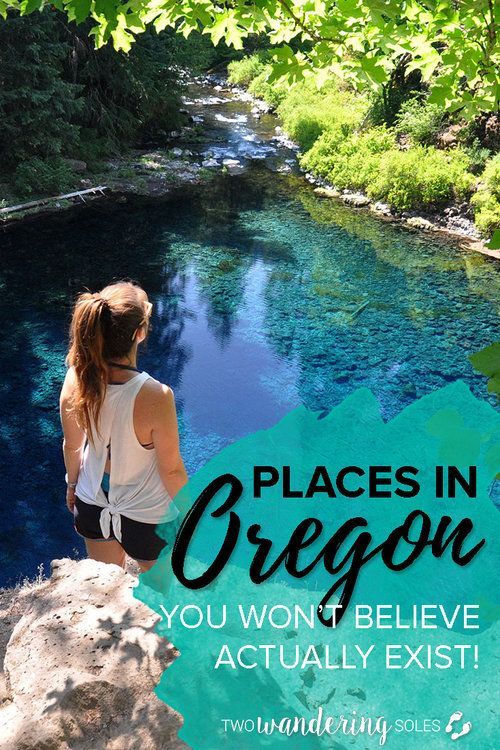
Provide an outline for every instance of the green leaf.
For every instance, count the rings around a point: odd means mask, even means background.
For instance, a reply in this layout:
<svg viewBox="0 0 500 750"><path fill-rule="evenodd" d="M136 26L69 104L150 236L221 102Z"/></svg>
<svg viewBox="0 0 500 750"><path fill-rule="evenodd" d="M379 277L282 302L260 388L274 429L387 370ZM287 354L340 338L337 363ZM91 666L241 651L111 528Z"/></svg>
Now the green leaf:
<svg viewBox="0 0 500 750"><path fill-rule="evenodd" d="M447 101L450 97L452 92L451 87L447 86L436 86L432 86L428 100L429 103L436 104L440 105L444 107Z"/></svg>
<svg viewBox="0 0 500 750"><path fill-rule="evenodd" d="M92 0L72 0L65 4L65 9L68 15L68 19L77 23L82 23L90 14L92 4Z"/></svg>
<svg viewBox="0 0 500 750"><path fill-rule="evenodd" d="M500 249L500 229L496 229L498 230L494 230L492 236L487 244L488 248L493 250Z"/></svg>
<svg viewBox="0 0 500 750"><path fill-rule="evenodd" d="M361 59L361 65L363 70L369 78L378 84L383 84L389 79L386 71L383 66L374 59L367 56Z"/></svg>
<svg viewBox="0 0 500 750"><path fill-rule="evenodd" d="M114 0L95 0L94 6L95 12L97 16L103 16L107 20L116 20L117 16L117 8L115 4ZM104 27L106 23L102 22L99 24ZM103 36L105 33L103 29Z"/></svg>
<svg viewBox="0 0 500 750"><path fill-rule="evenodd" d="M20 7L23 14L29 14L42 8L45 0L25 0L21 3Z"/></svg>
<svg viewBox="0 0 500 750"><path fill-rule="evenodd" d="M358 18L363 15L363 11L359 6L358 0L337 0L337 5L342 14L348 18Z"/></svg>
<svg viewBox="0 0 500 750"><path fill-rule="evenodd" d="M480 372L489 378L488 385L488 391L495 393L500 396L500 342L495 342L484 349L470 356L469 359L474 369Z"/></svg>

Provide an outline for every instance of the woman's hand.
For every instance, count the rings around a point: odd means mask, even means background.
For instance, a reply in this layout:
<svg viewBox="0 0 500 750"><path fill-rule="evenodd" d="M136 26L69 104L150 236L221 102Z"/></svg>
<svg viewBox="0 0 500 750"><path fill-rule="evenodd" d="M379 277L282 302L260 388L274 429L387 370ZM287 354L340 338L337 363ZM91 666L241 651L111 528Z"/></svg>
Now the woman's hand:
<svg viewBox="0 0 500 750"><path fill-rule="evenodd" d="M68 485L66 493L66 503L68 511L72 513L74 512L75 500L75 488L73 487L69 487Z"/></svg>

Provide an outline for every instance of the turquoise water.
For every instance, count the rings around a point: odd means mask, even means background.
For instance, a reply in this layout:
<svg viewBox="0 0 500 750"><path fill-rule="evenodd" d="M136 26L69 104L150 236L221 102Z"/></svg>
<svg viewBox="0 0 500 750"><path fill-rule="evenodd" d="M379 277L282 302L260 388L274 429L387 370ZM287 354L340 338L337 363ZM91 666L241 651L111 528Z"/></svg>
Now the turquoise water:
<svg viewBox="0 0 500 750"><path fill-rule="evenodd" d="M126 204L94 206L63 217L44 218L5 232L0 238L2 256L0 310L3 335L0 384L2 500L0 584L35 574L38 563L84 551L65 508L57 398L63 373L68 323L73 296L87 286L94 291L114 278L131 277L142 283L155 303L153 329L140 366L175 389L179 413L183 452L190 473L225 445L250 432L270 426L298 403L325 412L359 386L369 386L376 395L386 418L392 416L417 397L458 378L466 379L475 394L486 397L485 380L472 372L467 356L498 337L499 266L484 256L464 253L430 238L399 229L315 195L309 185L255 167L241 176L216 178L212 184L187 190L162 202L130 201Z"/></svg>

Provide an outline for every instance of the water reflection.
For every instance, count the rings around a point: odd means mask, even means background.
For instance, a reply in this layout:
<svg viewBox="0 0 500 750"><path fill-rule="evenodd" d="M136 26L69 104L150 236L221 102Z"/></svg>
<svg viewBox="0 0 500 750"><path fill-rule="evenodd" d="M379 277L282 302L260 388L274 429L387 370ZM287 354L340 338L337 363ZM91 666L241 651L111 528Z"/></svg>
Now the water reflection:
<svg viewBox="0 0 500 750"><path fill-rule="evenodd" d="M209 186L188 190L164 202L132 201L125 205L93 207L79 213L27 224L2 235L0 316L5 336L0 366L0 456L5 497L0 540L3 582L35 571L38 563L80 549L64 507L57 396L64 369L67 325L72 298L85 286L95 290L113 278L134 277L146 287L154 303L153 329L141 363L153 376L174 386L178 403L183 447L189 469L193 471L224 445L248 432L272 425L291 408L301 403L318 410L327 410L358 386L368 386L376 392L385 415L390 417L415 398L457 378L465 378L476 394L485 395L484 381L468 366L467 355L497 337L498 269L490 259L464 254L450 247L395 228L320 197L293 180L256 168L239 177L218 178Z"/></svg>

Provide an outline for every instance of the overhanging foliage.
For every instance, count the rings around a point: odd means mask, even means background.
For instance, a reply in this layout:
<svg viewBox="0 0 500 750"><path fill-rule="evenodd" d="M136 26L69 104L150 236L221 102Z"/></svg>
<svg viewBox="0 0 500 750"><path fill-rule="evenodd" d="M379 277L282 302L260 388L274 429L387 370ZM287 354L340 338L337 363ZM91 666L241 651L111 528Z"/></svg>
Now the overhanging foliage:
<svg viewBox="0 0 500 750"><path fill-rule="evenodd" d="M50 5L65 11L69 19L80 22L91 16L95 23L92 32L97 48L111 41L116 49L129 51L136 35L152 24L159 31L171 26L186 37L195 29L209 35L215 45L222 40L239 50L248 35L265 34L275 48L273 77L285 77L290 83L314 75L319 85L331 75L338 75L358 88L385 89L401 65L408 72L416 68L430 87L430 100L451 111L461 110L467 118L483 111L498 111L500 107L500 54L498 36L500 5L493 0L338 0L274 0L214 2L207 0L63 0L52 0ZM26 14L43 8L47 0L0 0L0 11L5 15L11 7Z"/></svg>

